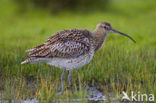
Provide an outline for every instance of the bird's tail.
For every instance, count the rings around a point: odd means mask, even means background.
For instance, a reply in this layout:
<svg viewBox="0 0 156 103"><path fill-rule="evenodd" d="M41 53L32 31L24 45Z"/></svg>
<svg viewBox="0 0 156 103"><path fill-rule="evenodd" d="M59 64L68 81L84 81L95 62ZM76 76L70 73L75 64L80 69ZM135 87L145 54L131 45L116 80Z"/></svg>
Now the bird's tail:
<svg viewBox="0 0 156 103"><path fill-rule="evenodd" d="M23 64L29 63L33 61L32 58L29 58L24 61L20 63Z"/></svg>
<svg viewBox="0 0 156 103"><path fill-rule="evenodd" d="M27 53L28 51L28 55L24 56L26 57L29 58L24 61L20 63L22 64L31 63L35 63L37 58L38 61L37 56L43 52L45 52L44 48L45 50L44 44L42 44L40 45L30 49L26 50Z"/></svg>

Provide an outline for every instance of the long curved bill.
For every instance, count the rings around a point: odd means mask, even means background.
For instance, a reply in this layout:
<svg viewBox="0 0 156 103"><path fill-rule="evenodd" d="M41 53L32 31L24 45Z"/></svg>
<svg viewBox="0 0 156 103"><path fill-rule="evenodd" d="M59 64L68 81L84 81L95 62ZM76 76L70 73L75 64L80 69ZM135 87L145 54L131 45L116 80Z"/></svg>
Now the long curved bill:
<svg viewBox="0 0 156 103"><path fill-rule="evenodd" d="M128 35L116 30L112 29L112 33L117 33L125 36L132 40L135 44L136 42L133 38Z"/></svg>

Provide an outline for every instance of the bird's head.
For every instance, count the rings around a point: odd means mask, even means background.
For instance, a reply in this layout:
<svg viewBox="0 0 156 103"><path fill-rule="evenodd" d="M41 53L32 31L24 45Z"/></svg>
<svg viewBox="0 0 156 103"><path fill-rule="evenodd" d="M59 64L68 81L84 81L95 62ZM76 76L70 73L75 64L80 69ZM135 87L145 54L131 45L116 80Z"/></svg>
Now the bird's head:
<svg viewBox="0 0 156 103"><path fill-rule="evenodd" d="M110 33L115 33L123 35L127 37L133 41L134 42L136 42L133 38L126 34L116 30L111 27L110 23L106 22L102 22L98 24L97 25L95 30L96 34L102 35L106 35Z"/></svg>

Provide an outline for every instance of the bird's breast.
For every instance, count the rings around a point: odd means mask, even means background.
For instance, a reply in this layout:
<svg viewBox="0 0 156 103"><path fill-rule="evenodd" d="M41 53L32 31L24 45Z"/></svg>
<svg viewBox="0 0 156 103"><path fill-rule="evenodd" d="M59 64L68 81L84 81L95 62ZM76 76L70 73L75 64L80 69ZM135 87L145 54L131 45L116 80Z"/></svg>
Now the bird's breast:
<svg viewBox="0 0 156 103"><path fill-rule="evenodd" d="M94 54L94 50L90 50L89 52L85 54L75 58L55 58L49 59L47 63L50 65L53 65L57 67L69 70L82 67L83 66L86 64L88 64L92 59Z"/></svg>
<svg viewBox="0 0 156 103"><path fill-rule="evenodd" d="M94 49L95 52L102 47L102 46L104 42L104 38L100 38L92 40L90 44L91 44Z"/></svg>

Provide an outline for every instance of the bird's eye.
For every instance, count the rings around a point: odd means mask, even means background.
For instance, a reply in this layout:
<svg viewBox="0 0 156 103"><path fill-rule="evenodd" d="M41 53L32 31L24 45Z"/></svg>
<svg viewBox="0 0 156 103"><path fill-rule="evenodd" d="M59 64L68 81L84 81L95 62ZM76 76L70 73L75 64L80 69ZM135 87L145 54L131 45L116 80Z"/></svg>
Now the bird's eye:
<svg viewBox="0 0 156 103"><path fill-rule="evenodd" d="M105 29L108 29L106 28L108 27L104 26Z"/></svg>

